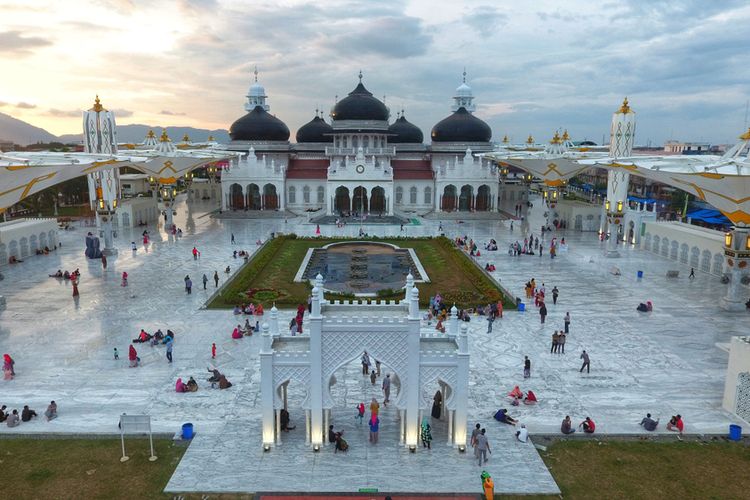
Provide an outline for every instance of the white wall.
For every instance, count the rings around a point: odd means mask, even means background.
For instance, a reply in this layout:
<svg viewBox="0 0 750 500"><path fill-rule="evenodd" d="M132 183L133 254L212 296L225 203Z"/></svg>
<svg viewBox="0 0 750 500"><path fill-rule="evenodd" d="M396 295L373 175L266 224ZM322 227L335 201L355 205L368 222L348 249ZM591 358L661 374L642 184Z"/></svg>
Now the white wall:
<svg viewBox="0 0 750 500"><path fill-rule="evenodd" d="M0 266L7 265L11 256L21 259L34 255L36 250L46 247L52 248L58 243L57 233L58 229L56 218L40 218L38 219L19 219L0 223Z"/></svg>
<svg viewBox="0 0 750 500"><path fill-rule="evenodd" d="M642 249L658 254L671 260L677 261L701 271L719 275L723 274L724 266L723 242L724 236L722 232L674 221L645 222L645 232L640 244Z"/></svg>
<svg viewBox="0 0 750 500"><path fill-rule="evenodd" d="M560 200L557 205L556 210L559 214L561 219L566 221L568 230L591 232L599 231L601 222L602 212L602 207L578 201L568 200Z"/></svg>

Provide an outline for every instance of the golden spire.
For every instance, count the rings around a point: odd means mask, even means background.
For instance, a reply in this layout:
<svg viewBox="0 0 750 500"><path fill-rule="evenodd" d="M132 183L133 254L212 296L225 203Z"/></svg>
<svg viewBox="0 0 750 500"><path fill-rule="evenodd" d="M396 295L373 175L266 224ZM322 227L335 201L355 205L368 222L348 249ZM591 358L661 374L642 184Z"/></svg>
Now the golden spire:
<svg viewBox="0 0 750 500"><path fill-rule="evenodd" d="M535 143L534 139L530 133L526 141L526 143L530 145Z"/></svg>
<svg viewBox="0 0 750 500"><path fill-rule="evenodd" d="M183 139L182 137L183 142L190 142L190 139L187 133L185 135L184 133Z"/></svg>
<svg viewBox="0 0 750 500"><path fill-rule="evenodd" d="M208 142L213 142L214 140L214 139L213 135L209 135L208 138Z"/></svg>
<svg viewBox="0 0 750 500"><path fill-rule="evenodd" d="M563 142L571 140L567 130L564 130L564 132L562 138L561 138Z"/></svg>
<svg viewBox="0 0 750 500"><path fill-rule="evenodd" d="M628 100L626 96L621 107L618 111L618 113L625 114L631 113L632 112L629 106Z"/></svg>
<svg viewBox="0 0 750 500"><path fill-rule="evenodd" d="M744 140L750 140L750 128L748 128L748 131L740 136L739 139Z"/></svg>
<svg viewBox="0 0 750 500"><path fill-rule="evenodd" d="M163 129L160 139L160 142L171 142L166 130L167 129Z"/></svg>
<svg viewBox="0 0 750 500"><path fill-rule="evenodd" d="M91 111L97 112L106 111L104 107L101 105L100 100L97 93L95 100L95 101Z"/></svg>
<svg viewBox="0 0 750 500"><path fill-rule="evenodd" d="M509 142L509 140L507 135L504 135L502 142L504 144L510 143Z"/></svg>
<svg viewBox="0 0 750 500"><path fill-rule="evenodd" d="M559 135L556 131L550 143L553 144L560 144L561 140Z"/></svg>
<svg viewBox="0 0 750 500"><path fill-rule="evenodd" d="M155 138L155 134L154 134L153 130L149 130L147 134L147 138Z"/></svg>

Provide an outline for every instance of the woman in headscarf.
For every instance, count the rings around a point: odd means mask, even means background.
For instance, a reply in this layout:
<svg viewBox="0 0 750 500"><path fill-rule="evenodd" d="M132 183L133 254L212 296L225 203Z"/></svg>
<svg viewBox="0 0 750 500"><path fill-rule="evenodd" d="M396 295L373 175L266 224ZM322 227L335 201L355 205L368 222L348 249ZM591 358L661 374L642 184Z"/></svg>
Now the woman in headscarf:
<svg viewBox="0 0 750 500"><path fill-rule="evenodd" d="M128 358L129 356L130 367L137 367L139 363L137 352L132 343L129 347L129 353Z"/></svg>
<svg viewBox="0 0 750 500"><path fill-rule="evenodd" d="M371 415L371 420L378 417L379 409L380 406L376 399L376 398L373 397L370 405Z"/></svg>
<svg viewBox="0 0 750 500"><path fill-rule="evenodd" d="M5 374L5 379L12 379L15 375L14 366L15 362L8 353L3 355L3 370Z"/></svg>
<svg viewBox="0 0 750 500"><path fill-rule="evenodd" d="M431 440L432 442L431 428L429 423L427 417L423 417L421 428L421 438L423 446L431 450Z"/></svg>
<svg viewBox="0 0 750 500"><path fill-rule="evenodd" d="M433 404L431 412L432 417L438 419L440 418L441 414L443 400L442 395L442 391L438 390L435 395L433 399Z"/></svg>
<svg viewBox="0 0 750 500"><path fill-rule="evenodd" d="M178 378L176 382L175 388L175 392L182 393L187 391L187 389L181 378Z"/></svg>

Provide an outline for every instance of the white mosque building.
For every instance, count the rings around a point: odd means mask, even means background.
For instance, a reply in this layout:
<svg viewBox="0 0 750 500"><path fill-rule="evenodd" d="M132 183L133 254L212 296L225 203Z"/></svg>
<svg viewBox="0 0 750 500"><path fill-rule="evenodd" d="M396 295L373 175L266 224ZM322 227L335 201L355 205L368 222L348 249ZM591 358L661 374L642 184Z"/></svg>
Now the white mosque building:
<svg viewBox="0 0 750 500"><path fill-rule="evenodd" d="M475 155L493 150L492 132L488 124L475 116L474 96L465 79L456 90L450 115L433 126L430 136L431 144L425 144L423 130L408 121L402 111L392 123L389 108L364 87L360 73L359 82L349 95L336 103L330 114L330 124L317 110L312 120L299 128L294 143L290 142L290 131L286 124L271 113L264 87L257 82L257 74L249 90L245 107L248 113L230 126L231 143L226 148L249 153L222 173L222 207L226 210L290 210L297 213L311 211L328 215L351 214L392 215L403 213L494 211L512 207L525 196L525 189L519 184L503 184L495 164Z"/></svg>

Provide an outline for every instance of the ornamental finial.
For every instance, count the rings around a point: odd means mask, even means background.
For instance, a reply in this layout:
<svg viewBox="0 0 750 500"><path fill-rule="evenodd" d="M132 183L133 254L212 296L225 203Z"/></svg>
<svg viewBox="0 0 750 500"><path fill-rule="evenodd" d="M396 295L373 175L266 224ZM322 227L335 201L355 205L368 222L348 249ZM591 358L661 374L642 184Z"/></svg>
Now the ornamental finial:
<svg viewBox="0 0 750 500"><path fill-rule="evenodd" d="M96 112L100 112L105 110L103 106L101 105L100 100L97 93L92 110Z"/></svg>
<svg viewBox="0 0 750 500"><path fill-rule="evenodd" d="M561 140L559 135L557 131L556 131L551 141L551 144L560 144Z"/></svg>
<svg viewBox="0 0 750 500"><path fill-rule="evenodd" d="M740 136L739 139L744 140L750 140L750 128L748 128L748 131Z"/></svg>
<svg viewBox="0 0 750 500"><path fill-rule="evenodd" d="M570 137L568 133L567 129L565 129L563 134L562 137L562 141L569 141L570 139Z"/></svg>
<svg viewBox="0 0 750 500"><path fill-rule="evenodd" d="M628 99L629 98L625 97L621 107L618 112L624 114L632 113L631 112L629 105Z"/></svg>
<svg viewBox="0 0 750 500"><path fill-rule="evenodd" d="M462 79L463 83L466 83L466 75L467 75L466 71L466 67L464 65L462 76L463 77Z"/></svg>
<svg viewBox="0 0 750 500"><path fill-rule="evenodd" d="M509 139L507 135L504 135L502 142L505 144L508 144L509 143Z"/></svg>
<svg viewBox="0 0 750 500"><path fill-rule="evenodd" d="M360 84L362 82L363 74L361 68L358 75L359 81Z"/></svg>
<svg viewBox="0 0 750 500"><path fill-rule="evenodd" d="M162 133L160 137L160 142L171 142L166 130L167 129L163 129Z"/></svg>
<svg viewBox="0 0 750 500"><path fill-rule="evenodd" d="M257 84L258 80L258 72L257 65L255 65L254 70L254 80Z"/></svg>
<svg viewBox="0 0 750 500"><path fill-rule="evenodd" d="M183 142L187 143L191 141L190 140L188 133L184 134L183 139L182 137Z"/></svg>
<svg viewBox="0 0 750 500"><path fill-rule="evenodd" d="M153 130L149 130L147 134L147 138L155 138L155 134L154 134Z"/></svg>
<svg viewBox="0 0 750 500"><path fill-rule="evenodd" d="M526 141L527 144L534 144L534 142L535 142L533 137L530 133Z"/></svg>

